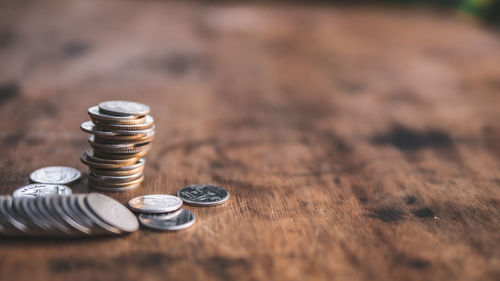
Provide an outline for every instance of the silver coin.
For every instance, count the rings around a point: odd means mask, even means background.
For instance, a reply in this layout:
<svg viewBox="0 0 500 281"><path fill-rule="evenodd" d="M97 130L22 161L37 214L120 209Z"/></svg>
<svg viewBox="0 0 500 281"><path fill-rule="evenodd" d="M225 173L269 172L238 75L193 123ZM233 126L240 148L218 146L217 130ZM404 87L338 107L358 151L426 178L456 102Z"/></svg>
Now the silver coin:
<svg viewBox="0 0 500 281"><path fill-rule="evenodd" d="M8 223L6 215L4 210L3 209L4 200L8 200L8 196L0 196L0 233L4 235L13 235L17 232L13 229L11 228L10 223Z"/></svg>
<svg viewBox="0 0 500 281"><path fill-rule="evenodd" d="M108 226L107 224L102 222L94 216L88 216L86 212L90 211L87 207L85 203L85 194L76 194L78 195L70 196L69 200L64 200L63 205L64 209L68 211L68 214L72 214L73 218L79 225L83 226L89 230L89 235L104 235L115 234L115 232L111 232L106 228L102 227L101 224ZM118 229L112 228L117 234L122 233ZM80 207L80 203L84 203L85 211ZM95 222L94 218L97 220Z"/></svg>
<svg viewBox="0 0 500 281"><path fill-rule="evenodd" d="M64 185L54 184L44 184L39 183L35 184L31 184L21 187L17 189L13 192L13 198L20 197L42 197L54 195L68 195L72 194L72 190L68 187Z"/></svg>
<svg viewBox="0 0 500 281"><path fill-rule="evenodd" d="M151 195L147 195L141 196L131 199L128 203L129 207L133 210L138 212L147 213L162 213L171 212L181 208L183 203L181 199L175 196L163 194L155 194Z"/></svg>
<svg viewBox="0 0 500 281"><path fill-rule="evenodd" d="M128 115L120 116L112 115L101 112L100 111L98 106L93 106L88 109L88 111L89 115L94 118L99 119L112 121L125 122L137 119L137 117L132 115Z"/></svg>
<svg viewBox="0 0 500 281"><path fill-rule="evenodd" d="M143 171L140 172L135 174L123 176L113 176L103 175L89 171L87 174L89 178L91 177L95 179L98 182L104 182L125 183L134 180L143 176Z"/></svg>
<svg viewBox="0 0 500 281"><path fill-rule="evenodd" d="M55 184L68 184L76 181L81 178L81 172L74 168L62 166L49 166L51 167L46 167L33 171L29 176L31 181L36 183Z"/></svg>
<svg viewBox="0 0 500 281"><path fill-rule="evenodd" d="M34 200L33 200L37 210L39 211L41 216L46 220L50 222L57 230L68 235L73 235L74 232L73 232L71 228L66 225L62 219L61 219L53 213L51 213L44 203L45 199L50 197L39 197ZM61 198L69 198L69 196L61 196Z"/></svg>
<svg viewBox="0 0 500 281"><path fill-rule="evenodd" d="M114 128L113 133L123 135L141 135L142 138L143 136L151 133L154 131L155 127L153 124L152 126L145 129L130 130L126 129L115 129Z"/></svg>
<svg viewBox="0 0 500 281"><path fill-rule="evenodd" d="M109 131L108 131L101 129L95 125L92 121L86 121L82 123L81 123L80 127L82 131L87 133L92 134L103 137L113 137L118 135L119 134Z"/></svg>
<svg viewBox="0 0 500 281"><path fill-rule="evenodd" d="M102 227L90 217L86 215L85 211L84 211L79 207L79 203L80 199L84 199L85 195L76 195L68 197L69 200L63 200L63 206L64 208L70 216L73 216L74 221L76 221L80 226L84 226L88 231L89 235L102 235L111 234L108 230Z"/></svg>
<svg viewBox="0 0 500 281"><path fill-rule="evenodd" d="M184 209L181 208L177 210L172 212L162 213L153 214L141 213L141 214L154 216L157 220L158 219L164 220L171 219L178 216Z"/></svg>
<svg viewBox="0 0 500 281"><path fill-rule="evenodd" d="M111 187L101 186L93 183L89 183L89 185L90 187L99 191L108 192L120 192L132 190L140 186L140 183L134 184L128 186L118 187Z"/></svg>
<svg viewBox="0 0 500 281"><path fill-rule="evenodd" d="M99 103L99 110L104 113L121 116L127 116L131 115L136 116L142 116L148 114L150 110L149 106L142 104L134 102L126 101L107 101Z"/></svg>
<svg viewBox="0 0 500 281"><path fill-rule="evenodd" d="M103 147L101 148L117 149L132 148L137 144L135 143L128 142L116 143L101 143L96 141L95 139L95 135L90 135L88 139L89 144L92 146Z"/></svg>
<svg viewBox="0 0 500 281"><path fill-rule="evenodd" d="M86 203L98 217L108 224L119 229L120 230L126 232L132 232L137 230L139 226L136 216L129 210L123 205L117 201L107 196L97 193L92 193L86 196Z"/></svg>
<svg viewBox="0 0 500 281"><path fill-rule="evenodd" d="M86 201L86 195L79 195L75 196L78 209L79 210L83 213L85 217L88 217L88 219L93 222L91 223L97 225L104 230L106 234L110 234L117 235L122 234L121 230L105 222L97 216L95 214L92 210L88 205Z"/></svg>
<svg viewBox="0 0 500 281"><path fill-rule="evenodd" d="M12 199L11 210L12 214L15 218L17 220L22 222L27 227L27 231L24 233L30 236L38 236L42 234L44 232L43 229L38 226L33 222L31 217L26 213L22 206L23 199L26 199L24 198L14 198Z"/></svg>
<svg viewBox="0 0 500 281"><path fill-rule="evenodd" d="M182 199L185 203L189 205L200 206L214 206L219 205L225 203L229 199L230 195L226 190L220 187L211 185L193 185L182 188L178 192L178 197Z"/></svg>
<svg viewBox="0 0 500 281"><path fill-rule="evenodd" d="M185 209L181 209L181 212L175 216L166 216L162 214L145 214L143 213L139 215L139 220L141 224L149 228L160 230L179 230L187 228L194 224L195 218L193 214L189 211Z"/></svg>
<svg viewBox="0 0 500 281"><path fill-rule="evenodd" d="M146 115L144 119L144 122L136 124L132 124L126 125L122 124L118 124L108 123L110 124L103 123L99 123L99 125L106 129L111 131L124 130L131 131L142 130L147 129L153 126L154 120L152 116L148 115Z"/></svg>
<svg viewBox="0 0 500 281"><path fill-rule="evenodd" d="M90 228L86 225L80 223L73 212L65 205L65 201L66 202L70 200L75 196L69 196L65 197L47 197L43 200L52 215L63 221L70 227L72 232L76 235L89 235L91 232Z"/></svg>
<svg viewBox="0 0 500 281"><path fill-rule="evenodd" d="M2 220L4 234L11 235L23 235L27 230L26 225L22 222L17 220L12 216L11 211L11 207L12 197L8 196L2 196L2 200L0 200L0 216Z"/></svg>
<svg viewBox="0 0 500 281"><path fill-rule="evenodd" d="M31 198L25 197L16 199L22 201L22 206L25 212L30 218L30 222L36 225L44 231L40 235L47 236L58 237L67 235L70 233L64 233L63 229L59 229L57 224L55 220L52 220L44 216L41 211L34 202L44 198L42 197ZM63 196L58 196L59 198L63 198Z"/></svg>

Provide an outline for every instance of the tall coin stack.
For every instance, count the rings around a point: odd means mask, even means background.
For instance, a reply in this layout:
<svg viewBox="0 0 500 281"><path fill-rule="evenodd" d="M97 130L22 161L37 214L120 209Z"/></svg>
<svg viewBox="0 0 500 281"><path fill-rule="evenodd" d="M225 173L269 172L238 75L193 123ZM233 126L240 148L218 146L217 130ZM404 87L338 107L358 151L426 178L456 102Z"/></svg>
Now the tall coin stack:
<svg viewBox="0 0 500 281"><path fill-rule="evenodd" d="M140 185L144 178L143 172L145 164L144 157L150 149L154 134L154 119L148 114L151 109L147 106L139 103L126 101L105 101L96 106L92 106L88 110L91 120L81 123L81 129L85 132L90 134L88 141L91 147L81 155L81 161L89 167L88 176L90 186L100 191L123 191L136 188Z"/></svg>

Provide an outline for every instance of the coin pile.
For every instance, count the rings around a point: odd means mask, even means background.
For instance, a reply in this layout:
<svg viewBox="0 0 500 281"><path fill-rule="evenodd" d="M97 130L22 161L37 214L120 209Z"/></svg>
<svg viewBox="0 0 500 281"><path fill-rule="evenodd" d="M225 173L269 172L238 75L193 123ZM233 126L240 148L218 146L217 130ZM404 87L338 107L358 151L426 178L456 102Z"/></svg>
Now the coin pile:
<svg viewBox="0 0 500 281"><path fill-rule="evenodd" d="M140 185L144 178L143 172L145 163L144 157L150 149L154 134L154 122L152 117L148 114L151 109L147 106L139 103L126 101L105 101L96 106L92 106L88 110L91 120L82 123L80 127L85 132L90 134L88 141L92 148L81 154L81 161L89 167L88 176L90 186L100 191L123 191L136 188Z"/></svg>
<svg viewBox="0 0 500 281"><path fill-rule="evenodd" d="M75 237L99 235L120 235L136 231L139 226L136 216L122 204L107 196L96 193L62 196L55 195L32 197L22 197L0 196L0 234L11 236L50 237Z"/></svg>
<svg viewBox="0 0 500 281"><path fill-rule="evenodd" d="M195 206L216 206L225 203L229 198L229 193L221 187L210 185L193 185L182 188L178 192L178 196L167 195L163 194L145 195L134 198L128 202L129 208L134 211L140 213L138 217L141 224L146 227L157 230L171 231L184 229L189 227L194 224L195 220L194 215L189 210L181 208L184 203Z"/></svg>

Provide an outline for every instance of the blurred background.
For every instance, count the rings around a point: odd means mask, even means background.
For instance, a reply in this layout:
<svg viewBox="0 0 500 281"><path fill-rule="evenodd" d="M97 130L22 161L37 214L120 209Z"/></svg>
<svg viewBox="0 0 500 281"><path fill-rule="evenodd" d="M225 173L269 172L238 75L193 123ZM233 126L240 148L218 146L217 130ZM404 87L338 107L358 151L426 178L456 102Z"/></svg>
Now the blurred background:
<svg viewBox="0 0 500 281"><path fill-rule="evenodd" d="M485 140L496 134L496 125L489 121L498 114L498 91L500 87L499 0L426 1L80 1L3 1L0 5L0 95L2 119L0 130L4 140L17 149L6 149L6 169L18 170L26 162L16 160L25 140L39 154L50 154L45 145L33 146L46 139L68 149L49 151L79 163L74 153L85 149L86 143L78 128L78 123L86 119L86 108L103 100L116 99L134 100L151 105L158 127L157 138L181 142L185 139L210 139L216 135L224 140L264 135L270 138L286 138L291 133L300 140L311 130L333 130L335 135L354 145L373 138L379 131L392 129L397 133L415 130L457 128L448 134L450 138L474 135ZM175 165L160 157L157 167ZM152 154L161 153L162 147L156 145Z"/></svg>

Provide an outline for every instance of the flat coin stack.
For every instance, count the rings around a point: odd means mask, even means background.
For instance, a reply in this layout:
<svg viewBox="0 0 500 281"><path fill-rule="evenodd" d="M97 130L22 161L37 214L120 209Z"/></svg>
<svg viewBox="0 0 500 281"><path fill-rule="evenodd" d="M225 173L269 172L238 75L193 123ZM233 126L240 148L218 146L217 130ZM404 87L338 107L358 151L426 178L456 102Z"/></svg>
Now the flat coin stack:
<svg viewBox="0 0 500 281"><path fill-rule="evenodd" d="M87 110L92 120L81 123L81 130L92 135L88 139L91 149L81 154L81 161L89 167L88 176L90 186L100 191L123 191L136 188L140 185L144 178L143 172L145 164L144 157L150 149L154 134L154 119L148 114L151 109L147 106L139 103L124 101L105 101L96 106L92 106Z"/></svg>
<svg viewBox="0 0 500 281"><path fill-rule="evenodd" d="M122 204L104 195L96 193L62 196L54 195L42 197L22 197L0 196L0 234L11 236L46 237L76 237L100 235L120 235L136 231L139 226L136 216Z"/></svg>

